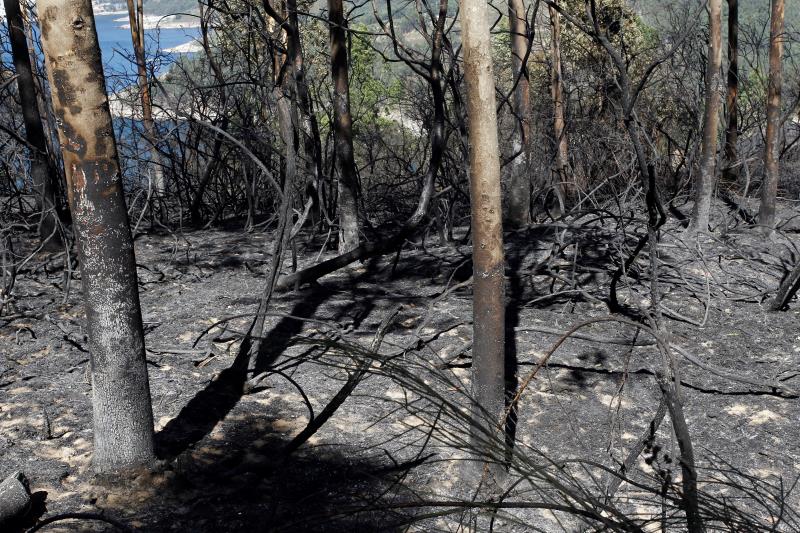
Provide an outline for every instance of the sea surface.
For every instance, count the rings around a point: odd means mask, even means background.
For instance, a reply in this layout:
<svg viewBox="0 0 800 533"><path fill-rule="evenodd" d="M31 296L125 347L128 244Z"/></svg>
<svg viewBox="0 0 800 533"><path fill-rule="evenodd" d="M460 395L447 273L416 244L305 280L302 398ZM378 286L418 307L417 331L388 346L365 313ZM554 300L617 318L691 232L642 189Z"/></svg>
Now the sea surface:
<svg viewBox="0 0 800 533"><path fill-rule="evenodd" d="M102 58L109 88L117 89L135 83L135 66L133 62L133 50L130 29L120 27L127 22L127 14L113 14L111 15L96 15L95 18ZM155 69L156 75L165 72L171 62L179 55L164 51L189 42L199 37L199 28L179 28L177 29L157 29L145 30L145 42L148 65ZM126 21L114 21L124 17Z"/></svg>
<svg viewBox="0 0 800 533"><path fill-rule="evenodd" d="M127 14L95 14L96 24L108 94L126 89L137 83L130 29L120 27L127 23ZM118 116L114 120L114 126L123 174L126 186L146 184L146 175L142 173L139 161L146 161L151 154L135 141L141 138L142 125L140 120ZM158 74L164 73L180 54L167 52L168 49L189 43L198 38L200 33L199 28L145 29L146 56L149 71ZM10 53L10 46L6 38L5 17L0 19L0 61L3 67L13 69ZM43 63L43 55L37 42L37 59ZM34 27L34 33L38 34L38 29ZM171 130L174 135L178 130Z"/></svg>
<svg viewBox="0 0 800 533"><path fill-rule="evenodd" d="M127 23L127 13L95 15L96 24L108 89L112 91L121 89L136 82L136 70L133 60L133 50L130 29L120 27ZM157 74L164 73L179 54L166 52L165 50L188 43L199 37L199 28L173 28L171 29L155 29L145 30L145 41L148 66ZM2 42L0 52L0 59L7 65L11 64L10 52L8 42ZM1 35L6 36L4 27ZM3 16L2 23L6 24ZM123 18L125 21L116 21Z"/></svg>

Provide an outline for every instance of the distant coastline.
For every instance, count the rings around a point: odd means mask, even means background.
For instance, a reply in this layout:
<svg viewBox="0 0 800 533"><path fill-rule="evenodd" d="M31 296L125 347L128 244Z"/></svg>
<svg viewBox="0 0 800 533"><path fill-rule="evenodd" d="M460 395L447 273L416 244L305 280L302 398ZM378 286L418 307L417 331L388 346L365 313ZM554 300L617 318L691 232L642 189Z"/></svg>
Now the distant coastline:
<svg viewBox="0 0 800 533"><path fill-rule="evenodd" d="M201 43L196 40L193 40L188 42L172 47L164 49L164 53L165 52L172 54L190 54L199 52L203 50Z"/></svg>
<svg viewBox="0 0 800 533"><path fill-rule="evenodd" d="M195 17L189 17L182 15L168 15L164 16L156 15L144 15L144 29L148 30L161 29L181 29L200 28L200 20ZM130 28L129 19L126 12L122 12L127 16L114 19L114 22L118 22L123 23L119 26L125 30Z"/></svg>
<svg viewBox="0 0 800 533"><path fill-rule="evenodd" d="M173 29L196 28L200 26L199 20L192 20L185 15L145 15L145 29ZM129 27L127 16L128 12L121 3L97 2L92 2L94 16L101 16L111 15L118 16L125 16L125 19L115 19L115 22L125 22L124 29ZM5 20L5 9L4 4L0 1L0 19Z"/></svg>
<svg viewBox="0 0 800 533"><path fill-rule="evenodd" d="M92 2L93 11L94 15L120 15L127 14L127 10L123 8L124 4L117 3L101 2Z"/></svg>

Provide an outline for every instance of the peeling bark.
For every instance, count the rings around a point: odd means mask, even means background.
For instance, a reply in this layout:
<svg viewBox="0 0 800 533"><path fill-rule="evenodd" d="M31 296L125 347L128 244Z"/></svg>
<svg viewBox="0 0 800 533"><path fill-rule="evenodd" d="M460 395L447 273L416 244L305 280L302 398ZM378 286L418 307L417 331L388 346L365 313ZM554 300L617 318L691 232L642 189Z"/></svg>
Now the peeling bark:
<svg viewBox="0 0 800 533"><path fill-rule="evenodd" d="M38 0L38 8L42 31L42 39L66 172L68 191L78 245L91 358L94 437L93 467L101 474L152 465L153 459L153 421L133 245L126 208L118 159L91 2L87 0Z"/></svg>

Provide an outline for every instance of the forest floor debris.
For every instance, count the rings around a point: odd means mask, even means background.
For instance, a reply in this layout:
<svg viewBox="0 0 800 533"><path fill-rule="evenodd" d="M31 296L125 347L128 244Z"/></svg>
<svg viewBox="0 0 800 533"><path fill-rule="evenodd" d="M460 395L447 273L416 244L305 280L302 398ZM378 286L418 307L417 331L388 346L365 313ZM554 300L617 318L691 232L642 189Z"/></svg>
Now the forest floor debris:
<svg viewBox="0 0 800 533"><path fill-rule="evenodd" d="M431 241L403 252L395 270L392 256L355 264L322 279L319 285L276 294L270 306L263 360L255 362L268 376L246 393L232 385L230 370L241 338L258 306L273 234L218 230L141 235L136 246L158 446L165 465L159 473L143 474L121 490L91 476L91 410L89 374L78 275L64 301L63 272L42 254L17 281L15 310L0 322L0 475L22 470L28 478L42 517L69 512L101 513L141 531L388 531L430 511L391 505L458 494L458 468L453 451L427 437L427 422L408 407L414 396L382 375L368 375L328 423L287 459L282 450L342 387L348 373L325 354L325 347L341 342L369 346L385 314L398 303L403 306L380 351L431 371L449 373L455 395L469 391L471 308L469 246ZM797 231L784 227L778 247L745 230L684 243L677 227L666 227L660 249L662 283L670 340L703 363L758 382L778 382L800 390L800 305L792 302L787 312L768 312L768 301L797 258ZM521 398L516 429L516 446L557 458L580 457L614 467L620 464L658 409L661 394L653 376L658 354L649 338L619 324L604 322L588 326L558 349ZM520 380L534 367L562 333L583 320L607 316L608 281L630 245L625 236L598 225L539 225L507 236L509 356L515 359ZM702 474L723 469L792 486L800 469L800 402L777 391L726 379L679 357L686 415ZM663 457L680 455L668 424L662 424L636 466L647 472L667 467ZM631 312L649 305L645 270L634 267L620 284L619 299ZM569 527L570 520L548 511L518 510L511 514L546 531ZM111 531L113 526L100 520L54 522L46 531ZM432 516L417 526L421 532L452 527L448 519ZM299 254L301 266L313 262L319 249L309 246ZM510 519L500 530L525 531L525 526ZM798 494L790 492L786 504L799 508ZM365 502L383 502L362 513ZM630 488L624 483L617 494L622 498ZM653 512L645 501L640 512Z"/></svg>

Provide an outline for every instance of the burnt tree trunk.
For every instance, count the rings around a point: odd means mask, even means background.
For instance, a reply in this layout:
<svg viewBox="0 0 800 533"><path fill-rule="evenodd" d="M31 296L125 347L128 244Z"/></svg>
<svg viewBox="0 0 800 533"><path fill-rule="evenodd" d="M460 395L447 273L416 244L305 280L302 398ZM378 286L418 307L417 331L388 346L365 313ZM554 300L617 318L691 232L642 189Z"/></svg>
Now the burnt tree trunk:
<svg viewBox="0 0 800 533"><path fill-rule="evenodd" d="M780 148L779 143L781 123L780 118L782 79L782 64L784 29L784 0L772 0L772 6L770 30L769 71L767 94L767 115L764 158L765 175L761 190L761 200L758 218L758 223L765 231L770 232L775 228L775 207L780 168L779 163Z"/></svg>
<svg viewBox="0 0 800 533"><path fill-rule="evenodd" d="M46 137L39 110L33 73L21 9L19 0L3 0L9 27L9 35L14 66L16 73L25 131L25 137L31 148L31 175L36 194L37 207L41 213L38 226L38 230L42 243L49 249L57 249L63 246L62 237L58 230L57 197L58 183L58 174L48 157Z"/></svg>
<svg viewBox="0 0 800 533"><path fill-rule="evenodd" d="M772 311L778 311L783 309L788 303L797 291L800 284L800 261L793 269L780 285L775 298L769 303L769 309Z"/></svg>
<svg viewBox="0 0 800 533"><path fill-rule="evenodd" d="M92 7L90 0L38 0L43 46L59 131L81 267L82 287L85 300L92 374L92 397L94 432L93 466L99 473L109 473L131 468L151 465L153 461L153 423L134 252L122 185L122 181Z"/></svg>
<svg viewBox="0 0 800 533"><path fill-rule="evenodd" d="M429 135L431 150L429 164L422 185L420 200L414 212L406 223L407 228L416 229L428 213L435 186L435 181L439 171L446 146L445 125L446 121L445 112L445 100L443 67L441 59L447 12L448 0L439 0L439 10L432 40L431 57L426 78L433 97L433 118Z"/></svg>
<svg viewBox="0 0 800 533"><path fill-rule="evenodd" d="M406 239L414 235L425 218L429 211L435 185L435 179L441 167L443 155L446 147L445 85L443 66L441 60L443 49L448 0L440 0L437 20L432 40L431 60L427 72L422 74L432 91L434 108L433 122L429 134L431 149L430 160L422 184L419 201L413 213L399 231L392 236L376 242L366 242L344 253L301 271L295 272L280 279L275 287L281 290L316 281L321 277L331 273L356 261L387 254L400 248Z"/></svg>
<svg viewBox="0 0 800 533"><path fill-rule="evenodd" d="M357 179L353 149L352 128L352 119L350 109L348 59L344 12L342 0L328 0L333 92L335 155L338 177L339 248L340 253L349 252L359 246L359 228L357 214Z"/></svg>
<svg viewBox="0 0 800 533"><path fill-rule="evenodd" d="M31 510L32 502L28 479L20 472L15 472L0 482L0 528L9 528L8 531L19 530L19 521Z"/></svg>
<svg viewBox="0 0 800 533"><path fill-rule="evenodd" d="M473 345L472 386L477 422L473 428L473 437L476 443L485 442L489 439L503 439L498 427L504 410L504 346L505 342L504 297L504 260L501 212L501 191L498 134L491 45L486 2L482 0L461 0L461 17L470 147L469 157L473 252Z"/></svg>
<svg viewBox="0 0 800 533"><path fill-rule="evenodd" d="M154 193L158 195L164 192L165 187L162 168L158 161L156 145L157 137L155 124L152 113L152 99L148 80L145 54L143 0L127 0L131 36L137 70L137 80L142 108L142 119L145 137L150 149L150 161L148 166L153 173L149 176Z"/></svg>
<svg viewBox="0 0 800 533"><path fill-rule="evenodd" d="M531 134L531 106L529 77L526 59L530 49L524 0L509 0L508 4L511 36L512 68L515 83L513 99L513 105L515 117L514 152L519 152L512 165L510 185L508 195L508 219L512 226L522 227L530 223L531 182L530 177L532 157Z"/></svg>
<svg viewBox="0 0 800 533"><path fill-rule="evenodd" d="M728 60L726 109L727 107L727 123L724 152L726 164L723 174L725 182L734 182L738 176L738 153L737 149L738 137L738 92L739 84L738 61L738 0L728 0Z"/></svg>
<svg viewBox="0 0 800 533"><path fill-rule="evenodd" d="M256 317L251 328L254 339L250 348L251 368L258 370L258 361L261 345L267 307L271 299L280 270L283 251L289 242L292 225L292 192L297 173L297 138L295 126L298 122L295 89L294 85L295 75L293 71L295 63L294 51L290 48L296 44L291 35L297 28L280 23L286 19L286 5L280 0L273 0L276 5L272 5L266 0L263 4L271 18L268 24L273 39L280 39L282 46L282 50L273 45L273 88L272 93L275 100L280 138L283 143L283 164L284 178L277 230L272 252L272 259ZM276 37L274 31L277 25L282 27Z"/></svg>
<svg viewBox="0 0 800 533"><path fill-rule="evenodd" d="M550 71L551 95L553 106L553 119L555 147L554 178L554 188L563 209L564 193L567 183L567 173L569 166L568 144L566 136L561 57L560 42L561 38L560 19L558 11L552 6L548 6L551 29L551 67Z"/></svg>
<svg viewBox="0 0 800 533"><path fill-rule="evenodd" d="M699 172L695 185L694 196L694 204L692 218L688 231L692 233L708 231L711 203L715 182L716 164L718 117L720 102L720 95L718 90L721 65L721 0L709 0L707 9L709 13L709 30L708 53L705 84L705 104L704 123Z"/></svg>
<svg viewBox="0 0 800 533"><path fill-rule="evenodd" d="M219 165L220 158L223 141L223 136L216 132L214 134L214 143L203 174L200 179L189 208L192 224L197 227L201 227L205 221L202 214L203 198L204 194L214 175ZM227 117L224 117L221 124L220 129L224 131L227 127L229 121ZM200 157L199 152L197 157Z"/></svg>
<svg viewBox="0 0 800 533"><path fill-rule="evenodd" d="M294 78L294 92L297 102L300 124L303 134L303 145L305 154L306 174L306 195L313 197L315 213L327 218L324 197L324 175L322 159L322 146L318 122L314 112L313 103L306 78L306 73L296 0L287 0L286 5L290 31L288 32L289 52L293 66Z"/></svg>

